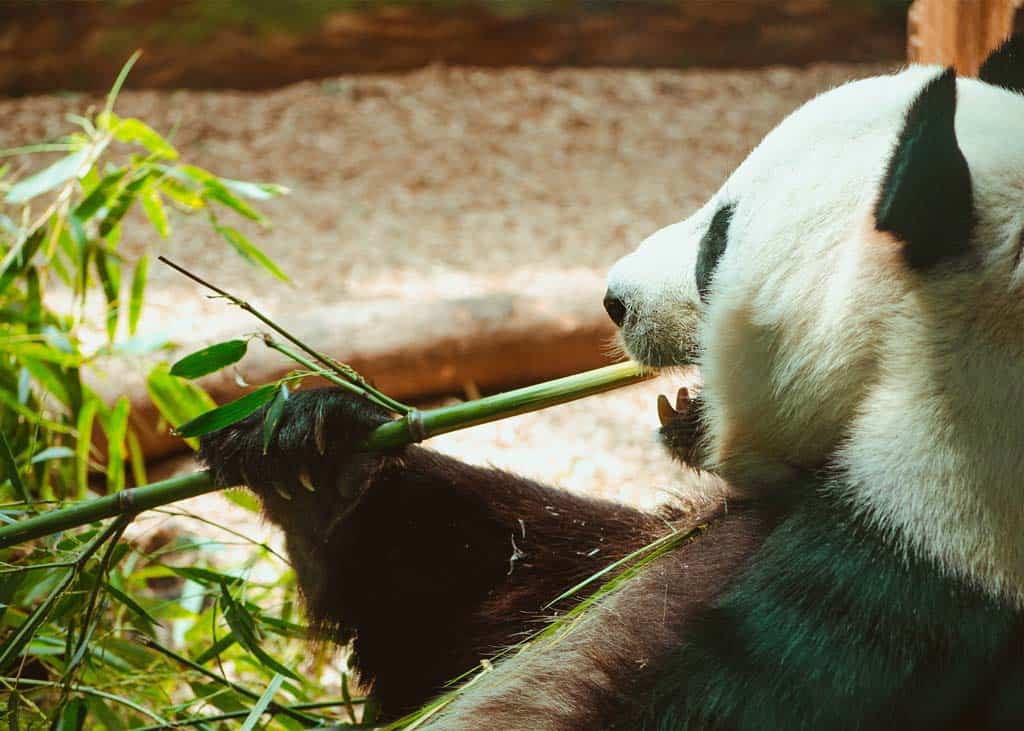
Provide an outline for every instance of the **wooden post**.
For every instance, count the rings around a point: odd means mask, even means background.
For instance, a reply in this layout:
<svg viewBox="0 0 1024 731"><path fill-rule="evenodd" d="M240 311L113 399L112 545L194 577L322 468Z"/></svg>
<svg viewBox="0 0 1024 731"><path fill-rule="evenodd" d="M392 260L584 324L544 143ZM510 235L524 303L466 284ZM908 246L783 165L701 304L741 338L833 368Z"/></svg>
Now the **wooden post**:
<svg viewBox="0 0 1024 731"><path fill-rule="evenodd" d="M1024 0L914 0L908 15L908 58L910 62L954 66L960 75L974 76L989 52L1000 44L1012 31L1015 12Z"/></svg>

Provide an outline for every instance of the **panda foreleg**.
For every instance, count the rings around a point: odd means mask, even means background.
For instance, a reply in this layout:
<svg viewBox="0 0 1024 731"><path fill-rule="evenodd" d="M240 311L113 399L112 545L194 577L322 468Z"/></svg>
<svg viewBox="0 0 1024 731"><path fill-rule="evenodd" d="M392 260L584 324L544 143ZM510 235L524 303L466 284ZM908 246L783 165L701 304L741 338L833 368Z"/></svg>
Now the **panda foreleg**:
<svg viewBox="0 0 1024 731"><path fill-rule="evenodd" d="M448 681L536 627L547 602L569 587L667 531L663 519L625 506L570 494L498 470L476 467L416 446L381 454L354 454L351 447L389 416L364 401L334 389L297 391L287 401L273 440L263 449L263 411L203 439L201 455L222 484L246 484L261 497L266 515L282 528L310 617L320 636L343 643L354 637L354 663L390 717L423 704Z"/></svg>

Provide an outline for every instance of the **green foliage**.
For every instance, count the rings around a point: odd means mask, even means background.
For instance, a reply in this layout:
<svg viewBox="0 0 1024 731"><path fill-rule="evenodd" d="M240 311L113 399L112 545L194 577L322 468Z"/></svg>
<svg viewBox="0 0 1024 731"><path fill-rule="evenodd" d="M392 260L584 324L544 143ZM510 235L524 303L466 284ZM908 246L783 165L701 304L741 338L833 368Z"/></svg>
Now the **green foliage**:
<svg viewBox="0 0 1024 731"><path fill-rule="evenodd" d="M273 384L267 384L234 401L200 415L177 428L176 431L180 436L188 438L201 436L215 431L240 421L274 398L277 391L277 386Z"/></svg>
<svg viewBox="0 0 1024 731"><path fill-rule="evenodd" d="M247 341L235 339L210 346L185 357L174 364L170 370L170 375L188 379L195 379L237 362L244 356L247 350Z"/></svg>
<svg viewBox="0 0 1024 731"><path fill-rule="evenodd" d="M99 468L107 474L106 491L117 491L129 481L126 469L134 437L129 434L127 401L110 408L88 385L87 372L103 369L110 358L145 355L166 345L162 338L135 337L144 303L149 257L128 261L120 250L122 222L137 207L160 237L170 236L172 215L204 213L233 249L275 276L285 277L279 268L236 230L220 222L217 209L266 225L266 219L243 198L262 200L285 192L278 186L222 178L194 164L182 164L174 144L140 120L115 114L114 101L131 63L127 64L101 111L90 117L71 117L78 129L59 142L13 151L24 154L60 152L62 156L19 180L0 179L0 357L0 426L18 467L5 469L0 496L49 500L83 496L89 470ZM157 399L157 405L172 423L180 423L213 406L193 389L177 388L171 399ZM37 460L37 455L58 446L75 452L76 460ZM94 290L102 294L102 328L97 328L87 303ZM95 426L106 446L99 450L93 440Z"/></svg>
<svg viewBox="0 0 1024 731"><path fill-rule="evenodd" d="M134 362L167 346L164 338L137 332L145 303L150 256L128 257L121 246L123 222L131 216L150 223L155 241L172 237L177 217L204 214L229 248L276 277L285 276L275 264L220 217L235 216L267 224L253 203L285 193L282 187L223 178L196 165L182 163L172 141L138 119L118 116L113 107L131 62L123 70L101 110L87 117L69 117L77 128L60 141L0 153L0 157L58 155L34 166L36 171L12 180L9 166L0 166L0 522L8 523L68 499L83 500L145 482L146 472L127 397L105 403L90 385L90 374L101 375L114 362ZM163 546L121 541L132 515L0 551L0 727L105 730L197 724L209 729L236 727L304 728L330 718L347 701L320 701L329 695L314 679L325 662L299 642L306 629L295 623L296 587L292 573L272 549L196 515L169 510L185 519L206 523L220 538L200 541L178 534ZM216 407L200 386L187 380L236 362L245 353L245 341L231 341L193 355L172 372L165 363L151 368L146 381L152 400L168 423L176 427ZM228 574L207 563L212 550L239 543L246 546L247 563ZM270 561L285 578L272 584L252 581L249 574ZM283 391L268 385L268 400ZM254 510L251 499L237 502Z"/></svg>

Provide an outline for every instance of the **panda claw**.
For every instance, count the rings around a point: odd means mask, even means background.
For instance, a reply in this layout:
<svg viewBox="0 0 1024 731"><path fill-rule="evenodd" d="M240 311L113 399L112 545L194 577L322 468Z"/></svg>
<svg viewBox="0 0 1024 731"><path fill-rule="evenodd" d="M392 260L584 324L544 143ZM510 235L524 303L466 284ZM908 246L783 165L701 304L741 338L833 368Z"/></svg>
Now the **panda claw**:
<svg viewBox="0 0 1024 731"><path fill-rule="evenodd" d="M683 385L676 394L676 411L679 413L684 413L690 406L690 389Z"/></svg>
<svg viewBox="0 0 1024 731"><path fill-rule="evenodd" d="M667 398L663 394L659 394L657 401L657 408L659 420L663 427L669 426L674 419L678 417L678 413L673 408Z"/></svg>
<svg viewBox="0 0 1024 731"><path fill-rule="evenodd" d="M301 485L309 492L315 492L316 488L308 472L302 469L299 474L298 478Z"/></svg>
<svg viewBox="0 0 1024 731"><path fill-rule="evenodd" d="M292 501L292 496L284 487L281 483L275 481L272 484L273 488L278 495L283 499L287 501Z"/></svg>
<svg viewBox="0 0 1024 731"><path fill-rule="evenodd" d="M326 440L324 432L324 420L321 413L318 417L314 426L314 439L317 450L320 456L324 456L326 453Z"/></svg>

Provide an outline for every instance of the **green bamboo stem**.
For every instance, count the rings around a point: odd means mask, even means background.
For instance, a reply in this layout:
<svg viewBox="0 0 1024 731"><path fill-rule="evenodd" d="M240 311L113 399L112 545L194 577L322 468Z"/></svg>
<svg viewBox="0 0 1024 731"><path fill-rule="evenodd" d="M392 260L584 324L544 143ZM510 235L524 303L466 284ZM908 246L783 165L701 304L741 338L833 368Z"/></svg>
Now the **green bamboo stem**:
<svg viewBox="0 0 1024 731"><path fill-rule="evenodd" d="M206 470L120 491L111 495L76 503L65 508L49 511L30 518L0 527L0 550L22 542L123 514L136 513L206 493L217 489Z"/></svg>
<svg viewBox="0 0 1024 731"><path fill-rule="evenodd" d="M461 403L411 414L378 427L371 435L364 447L368 451L386 450L453 431L565 403L606 391L640 382L655 375L634 362L628 361ZM422 424L421 434L416 434L416 420Z"/></svg>
<svg viewBox="0 0 1024 731"><path fill-rule="evenodd" d="M405 416L378 427L360 448L366 451L386 451L445 433L564 403L639 382L654 375L633 362L624 362L459 404L423 411L414 410ZM119 515L136 513L220 489L213 481L207 470L134 488L48 512L0 527L0 549L65 530Z"/></svg>

